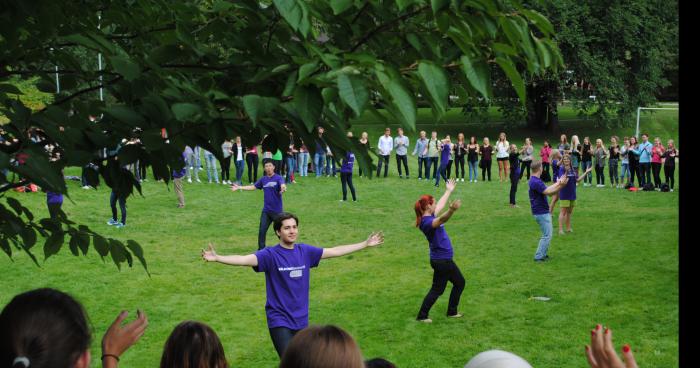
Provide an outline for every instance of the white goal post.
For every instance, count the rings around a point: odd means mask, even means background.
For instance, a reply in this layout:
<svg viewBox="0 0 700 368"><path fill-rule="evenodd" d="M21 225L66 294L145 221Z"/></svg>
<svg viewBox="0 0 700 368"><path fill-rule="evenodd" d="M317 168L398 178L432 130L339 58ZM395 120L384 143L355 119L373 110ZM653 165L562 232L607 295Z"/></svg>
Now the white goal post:
<svg viewBox="0 0 700 368"><path fill-rule="evenodd" d="M638 107L637 110L636 126L636 130L635 137L639 139L639 134L640 114L641 110L679 110L679 108L678 107L672 108L668 108L648 107Z"/></svg>

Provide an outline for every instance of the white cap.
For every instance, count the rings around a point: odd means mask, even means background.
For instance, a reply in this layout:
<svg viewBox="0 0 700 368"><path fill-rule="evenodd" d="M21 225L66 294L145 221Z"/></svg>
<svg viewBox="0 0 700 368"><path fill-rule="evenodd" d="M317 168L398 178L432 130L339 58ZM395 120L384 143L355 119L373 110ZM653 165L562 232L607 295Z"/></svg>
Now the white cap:
<svg viewBox="0 0 700 368"><path fill-rule="evenodd" d="M533 368L530 364L522 358L512 353L500 350L491 350L482 352L473 357L465 366L464 368Z"/></svg>

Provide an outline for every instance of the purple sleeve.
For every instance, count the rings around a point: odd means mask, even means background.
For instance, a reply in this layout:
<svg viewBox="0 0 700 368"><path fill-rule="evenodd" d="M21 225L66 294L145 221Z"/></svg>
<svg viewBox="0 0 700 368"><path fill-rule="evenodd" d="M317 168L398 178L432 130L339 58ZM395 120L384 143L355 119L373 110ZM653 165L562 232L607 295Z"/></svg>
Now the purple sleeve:
<svg viewBox="0 0 700 368"><path fill-rule="evenodd" d="M255 253L258 262L258 266L254 266L253 269L256 272L265 272L270 269L270 265L271 258L269 254L269 248L265 248L260 250Z"/></svg>
<svg viewBox="0 0 700 368"><path fill-rule="evenodd" d="M310 268L317 267L320 261L323 254L324 249L305 244L304 247L307 260Z"/></svg>
<svg viewBox="0 0 700 368"><path fill-rule="evenodd" d="M547 188L547 187L542 181L538 181L535 188L532 188L536 191L540 193L543 193Z"/></svg>
<svg viewBox="0 0 700 368"><path fill-rule="evenodd" d="M278 185L278 187L281 191L282 185L285 185L285 180L280 176L279 175L277 179Z"/></svg>
<svg viewBox="0 0 700 368"><path fill-rule="evenodd" d="M254 185L257 189L261 189L263 188L262 179L261 177Z"/></svg>

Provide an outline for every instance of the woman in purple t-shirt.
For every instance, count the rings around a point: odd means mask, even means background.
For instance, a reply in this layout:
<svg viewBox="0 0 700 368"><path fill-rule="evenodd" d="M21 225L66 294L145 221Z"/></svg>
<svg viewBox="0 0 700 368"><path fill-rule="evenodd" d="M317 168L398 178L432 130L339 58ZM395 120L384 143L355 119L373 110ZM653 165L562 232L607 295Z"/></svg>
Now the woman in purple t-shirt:
<svg viewBox="0 0 700 368"><path fill-rule="evenodd" d="M296 243L298 232L298 217L289 213L282 213L275 219L273 227L280 241L278 245L262 249L254 253L243 256L237 255L222 256L217 254L210 242L208 250L202 250L202 256L205 261L223 263L228 265L253 267L255 272L265 272L267 301L265 307L270 335L277 353L281 357L286 347L297 332L308 326L308 318L310 269L318 266L321 259L343 256L366 248L382 244L384 239L382 232L374 232L364 241L359 243L328 248L321 248L302 243Z"/></svg>
<svg viewBox="0 0 700 368"><path fill-rule="evenodd" d="M445 229L444 225L461 205L461 200L457 200L451 203L447 211L440 215L436 216L446 205L449 197L456 185L454 179L449 179L446 184L446 191L436 204L433 197L429 195L424 195L415 203L416 225L425 235L429 243L430 253L430 264L434 271L432 287L424 299L416 320L426 323L433 322L429 317L429 311L438 298L444 291L449 280L454 286L450 294L447 316L451 318L458 318L463 316L457 310L459 300L465 286L465 279L453 259L453 251L450 239Z"/></svg>
<svg viewBox="0 0 700 368"><path fill-rule="evenodd" d="M588 166L586 170L580 177L578 175L572 164L571 156L567 154L563 156L561 163L560 171L558 177L562 177L566 175L569 179L565 187L559 191L560 213L558 218L559 224L559 234L564 235L563 226L565 222L567 230L567 232L573 232L571 225L571 216L576 200L576 184L585 179L586 175L592 170L592 166ZM550 204L550 211L553 211L553 204Z"/></svg>

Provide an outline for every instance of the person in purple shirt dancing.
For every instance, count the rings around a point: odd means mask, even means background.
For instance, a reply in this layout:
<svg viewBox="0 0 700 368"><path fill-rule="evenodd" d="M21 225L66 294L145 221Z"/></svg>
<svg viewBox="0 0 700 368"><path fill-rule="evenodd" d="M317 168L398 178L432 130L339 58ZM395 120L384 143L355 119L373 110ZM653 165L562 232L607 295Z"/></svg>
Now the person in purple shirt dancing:
<svg viewBox="0 0 700 368"><path fill-rule="evenodd" d="M318 266L321 259L343 256L366 248L382 244L384 240L382 232L372 232L365 241L359 243L328 248L321 248L302 243L297 243L299 221L295 215L288 213L281 213L275 220L273 227L280 241L276 246L265 248L249 255L218 255L210 242L208 250L201 250L204 261L215 262L236 266L250 266L257 272L265 272L267 301L265 306L268 327L273 344L279 356L282 356L287 346L296 333L308 326L309 293L310 269Z"/></svg>
<svg viewBox="0 0 700 368"><path fill-rule="evenodd" d="M234 183L231 187L232 191L241 190L247 190L249 191L258 189L263 190L264 196L264 204L261 215L258 238L258 250L265 248L266 234L271 224L279 214L283 212L282 195L286 190L285 180L279 175L275 173L275 167L273 162L269 161L264 164L265 175L258 180L255 184L246 186L240 186Z"/></svg>
<svg viewBox="0 0 700 368"><path fill-rule="evenodd" d="M563 176L553 184L547 187L541 179L542 169L543 164L541 160L536 160L531 163L531 176L529 180L529 196L532 213L542 232L542 236L539 242L534 258L536 262L546 261L549 257L547 253L551 240L553 231L552 222L549 205L546 196L550 196L555 194L565 187L568 182L569 176Z"/></svg>
<svg viewBox="0 0 700 368"><path fill-rule="evenodd" d="M341 181L343 198L341 202L347 201L347 186L349 186L352 195L353 203L357 201L356 197L355 188L352 181L353 168L355 157L354 153L350 151L347 151L340 170L341 176L340 175ZM348 132L347 135L348 139L353 137L352 132Z"/></svg>
<svg viewBox="0 0 700 368"><path fill-rule="evenodd" d="M457 310L460 298L465 286L465 280L453 258L453 251L450 239L444 227L446 223L461 205L461 200L456 200L450 204L448 210L438 216L435 215L440 213L447 203L449 197L456 185L454 179L449 179L446 183L446 191L436 204L433 197L429 195L424 195L415 203L416 225L424 234L429 243L430 253L430 264L434 271L432 287L424 299L416 320L426 323L433 323L429 316L429 311L438 298L444 291L449 280L453 286L450 296L447 313L448 318L458 318L463 316Z"/></svg>

